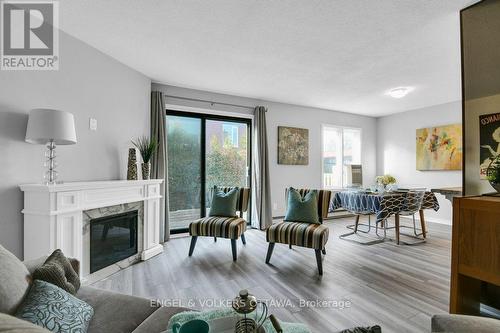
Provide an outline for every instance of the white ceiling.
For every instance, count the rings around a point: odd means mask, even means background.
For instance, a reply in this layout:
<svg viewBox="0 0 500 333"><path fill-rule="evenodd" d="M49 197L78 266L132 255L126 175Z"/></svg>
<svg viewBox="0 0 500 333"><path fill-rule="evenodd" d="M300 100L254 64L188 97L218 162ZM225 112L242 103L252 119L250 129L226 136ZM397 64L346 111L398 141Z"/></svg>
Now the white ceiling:
<svg viewBox="0 0 500 333"><path fill-rule="evenodd" d="M235 95L375 116L380 116L461 99L460 77L459 10L474 2L470 0L297 0L290 1L250 0L65 0L60 2L60 22L63 30L150 77L153 81L179 86ZM387 90L399 86L414 86L415 90L405 98L396 99L383 95Z"/></svg>

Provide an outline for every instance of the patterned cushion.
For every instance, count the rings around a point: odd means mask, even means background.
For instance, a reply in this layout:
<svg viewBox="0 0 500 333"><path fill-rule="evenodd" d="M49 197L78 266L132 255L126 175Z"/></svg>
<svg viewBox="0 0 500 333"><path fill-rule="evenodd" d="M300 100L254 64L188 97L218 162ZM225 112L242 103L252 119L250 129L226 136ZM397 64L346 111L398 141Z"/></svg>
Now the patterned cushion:
<svg viewBox="0 0 500 333"><path fill-rule="evenodd" d="M247 222L243 218L235 217L207 217L199 219L193 222L189 225L189 232L191 236L206 236L226 238L235 239L239 238L246 230L246 226Z"/></svg>
<svg viewBox="0 0 500 333"><path fill-rule="evenodd" d="M266 234L267 242L288 244L316 249L323 249L328 240L329 230L326 226L318 224L313 224L298 222L281 222L273 225L267 229Z"/></svg>
<svg viewBox="0 0 500 333"><path fill-rule="evenodd" d="M80 300L57 286L41 280L35 280L28 294L16 313L16 317L23 319L43 327L53 332L70 333L76 332L81 333L86 332L90 321L94 312L92 307L84 301Z"/></svg>

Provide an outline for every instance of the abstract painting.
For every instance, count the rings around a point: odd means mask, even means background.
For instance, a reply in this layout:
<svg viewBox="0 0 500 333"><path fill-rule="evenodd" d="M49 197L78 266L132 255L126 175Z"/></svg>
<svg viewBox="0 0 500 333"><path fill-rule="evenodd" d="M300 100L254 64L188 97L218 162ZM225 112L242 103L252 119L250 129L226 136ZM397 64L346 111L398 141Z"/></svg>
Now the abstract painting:
<svg viewBox="0 0 500 333"><path fill-rule="evenodd" d="M417 170L425 171L426 170L462 170L462 157L463 153L462 146L462 124L454 124L443 126L417 129L416 134L416 164Z"/></svg>
<svg viewBox="0 0 500 333"><path fill-rule="evenodd" d="M278 164L293 165L308 165L309 159L309 133L308 129L278 126Z"/></svg>

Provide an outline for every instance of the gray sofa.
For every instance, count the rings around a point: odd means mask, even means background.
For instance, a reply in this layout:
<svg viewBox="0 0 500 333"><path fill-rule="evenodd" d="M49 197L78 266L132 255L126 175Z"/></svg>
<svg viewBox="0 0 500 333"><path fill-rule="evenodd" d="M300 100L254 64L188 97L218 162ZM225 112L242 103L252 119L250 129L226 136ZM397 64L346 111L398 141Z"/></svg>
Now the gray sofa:
<svg viewBox="0 0 500 333"><path fill-rule="evenodd" d="M458 333L468 333L472 332L477 333L493 333L500 332L500 320L490 318L461 315L435 315L432 319L432 332L439 333L449 332Z"/></svg>
<svg viewBox="0 0 500 333"><path fill-rule="evenodd" d="M94 315L89 325L88 333L103 333L124 332L145 333L165 331L168 321L174 314L188 310L184 308L151 306L151 302L149 299L115 293L83 285L75 296L89 304L94 308ZM46 257L23 263L12 254L0 245L0 312L9 315L13 315L17 307L22 301L29 289L30 275L35 269L45 261ZM9 316L0 316L0 332L4 331L1 326L7 322ZM78 265L78 261L72 260L72 266ZM18 332L28 331L25 327ZM13 332L13 329L5 331Z"/></svg>

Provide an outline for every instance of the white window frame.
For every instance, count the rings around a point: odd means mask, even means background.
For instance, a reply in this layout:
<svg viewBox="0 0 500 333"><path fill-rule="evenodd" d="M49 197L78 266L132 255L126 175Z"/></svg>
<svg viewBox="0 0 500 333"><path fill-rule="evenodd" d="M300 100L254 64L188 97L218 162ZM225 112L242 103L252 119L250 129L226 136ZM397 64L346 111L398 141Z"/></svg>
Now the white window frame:
<svg viewBox="0 0 500 333"><path fill-rule="evenodd" d="M345 187L344 180L344 167L342 170L342 175L341 186L340 188L336 187L326 187L324 179L324 159L325 155L324 146L324 132L325 128L331 128L343 131L342 132L341 139L342 154L341 155L342 168L344 165L344 130L356 130L360 132L360 152L361 164L363 164L363 132L362 128L346 126L342 126L327 124L321 124L321 162L320 160L321 167L321 183L323 189L342 189Z"/></svg>

